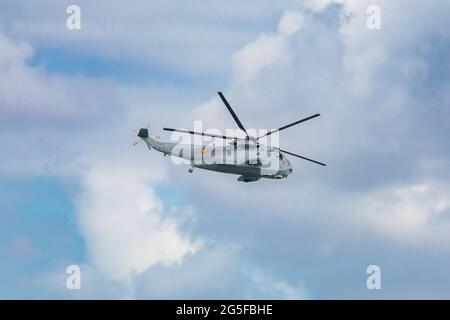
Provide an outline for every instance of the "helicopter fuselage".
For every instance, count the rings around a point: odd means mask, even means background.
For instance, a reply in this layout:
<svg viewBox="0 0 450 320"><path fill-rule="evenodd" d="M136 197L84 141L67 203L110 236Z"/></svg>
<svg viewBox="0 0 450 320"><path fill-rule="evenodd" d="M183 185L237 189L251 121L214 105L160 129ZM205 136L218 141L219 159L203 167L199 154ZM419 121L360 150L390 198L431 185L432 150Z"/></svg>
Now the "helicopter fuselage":
<svg viewBox="0 0 450 320"><path fill-rule="evenodd" d="M185 163L190 164L192 168L196 168L218 172L240 175L238 180L246 182L256 181L262 178L277 179L286 178L289 174L293 172L292 166L287 158L273 148L259 147L250 143L246 144L231 144L217 146L212 144L206 145L183 144L168 142L161 142L150 136L143 136L141 140L145 141L149 148L182 160L173 162L178 163Z"/></svg>

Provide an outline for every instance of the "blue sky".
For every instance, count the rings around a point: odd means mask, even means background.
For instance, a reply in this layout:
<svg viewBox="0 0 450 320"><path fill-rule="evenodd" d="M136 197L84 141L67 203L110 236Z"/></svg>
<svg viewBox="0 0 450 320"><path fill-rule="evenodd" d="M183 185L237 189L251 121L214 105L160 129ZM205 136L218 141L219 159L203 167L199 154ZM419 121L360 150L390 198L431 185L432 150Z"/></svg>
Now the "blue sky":
<svg viewBox="0 0 450 320"><path fill-rule="evenodd" d="M448 17L450 6L446 0L411 5L408 1L377 1L382 13L381 30L370 31L366 26L368 1L240 1L216 2L194 1L187 5L178 1L138 1L126 6L121 1L78 1L82 14L82 30L71 31L66 28L66 8L73 2L45 0L38 3L26 1L2 1L0 9L0 135L4 146L0 164L0 298L193 298L274 298L279 299L378 298L449 298L450 230L450 200L448 130L450 123L449 95L450 77ZM197 170L193 173L141 145L131 147L136 139L131 129L150 124L150 131L168 140L170 136L161 132L162 126L192 128L195 120L203 120L204 128L234 129L235 125L215 93L223 90L246 127L270 129L319 111L322 117L282 133L279 141L284 148L328 163L327 169L292 159L294 172L287 180L239 184L235 177ZM67 265L79 264L82 271L82 289L70 291L65 287ZM381 266L382 290L366 289L366 267L372 264Z"/></svg>

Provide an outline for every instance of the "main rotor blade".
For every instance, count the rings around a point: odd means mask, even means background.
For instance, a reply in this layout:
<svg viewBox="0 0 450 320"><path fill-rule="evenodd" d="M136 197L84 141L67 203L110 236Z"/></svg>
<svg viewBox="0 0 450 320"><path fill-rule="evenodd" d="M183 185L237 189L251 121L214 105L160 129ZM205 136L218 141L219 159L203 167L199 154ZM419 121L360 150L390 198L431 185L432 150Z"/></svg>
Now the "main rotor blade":
<svg viewBox="0 0 450 320"><path fill-rule="evenodd" d="M247 137L249 137L247 132L246 131L246 130L235 113L222 93L223 92L218 92L218 94L225 105L235 121L240 129L244 131Z"/></svg>
<svg viewBox="0 0 450 320"><path fill-rule="evenodd" d="M288 154L293 156L298 157L305 160L318 164L324 166L326 166L326 164L319 162L315 160L304 157L287 151L279 149L280 152Z"/></svg>
<svg viewBox="0 0 450 320"><path fill-rule="evenodd" d="M257 139L264 138L262 137L268 136L276 132L278 132L282 130L286 129L290 127L298 124L309 120L314 118L320 116L320 114L316 114L311 116L310 116L306 118L299 120L290 124L284 126L277 129L275 129L257 138Z"/></svg>
<svg viewBox="0 0 450 320"><path fill-rule="evenodd" d="M186 133L196 135L208 136L217 138L228 139L240 139L235 137L230 137L222 135L208 134L209 133L191 131L187 130L179 129L167 128L163 128L163 130L168 131Z"/></svg>

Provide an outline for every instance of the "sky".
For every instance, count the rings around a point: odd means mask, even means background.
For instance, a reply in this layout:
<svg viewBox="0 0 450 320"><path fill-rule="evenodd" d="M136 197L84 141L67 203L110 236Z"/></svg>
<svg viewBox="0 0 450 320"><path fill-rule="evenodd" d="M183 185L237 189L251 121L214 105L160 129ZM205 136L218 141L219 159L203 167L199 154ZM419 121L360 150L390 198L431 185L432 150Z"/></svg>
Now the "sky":
<svg viewBox="0 0 450 320"><path fill-rule="evenodd" d="M450 2L444 0L420 2L377 0L329 0L169 1L36 1L1 1L0 6L0 136L2 147L0 163L0 299L296 299L450 299L450 183L448 142L450 123L450 32L448 25ZM133 129L149 125L151 133L166 141L172 138L162 127L193 128L194 121L203 120L203 128L234 129L235 124L215 92L222 90L247 128L275 128L318 112L321 117L279 133L282 148L328 163L326 168L290 157L294 172L286 179L239 183L236 176L197 170L189 175L187 165L175 165L168 159L138 143ZM81 30L67 29L67 6L74 4L81 8ZM66 268L77 264L81 271L81 290L68 290ZM370 264L381 269L381 290L369 290L366 284ZM374 4L380 9L380 29L369 29L367 8Z"/></svg>

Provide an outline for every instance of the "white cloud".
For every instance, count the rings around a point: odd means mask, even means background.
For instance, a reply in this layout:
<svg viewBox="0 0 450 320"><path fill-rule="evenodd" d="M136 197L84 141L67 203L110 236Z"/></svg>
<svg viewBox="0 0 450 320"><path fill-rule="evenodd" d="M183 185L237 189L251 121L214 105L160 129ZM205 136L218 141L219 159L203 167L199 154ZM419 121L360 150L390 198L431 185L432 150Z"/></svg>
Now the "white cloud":
<svg viewBox="0 0 450 320"><path fill-rule="evenodd" d="M288 67L292 53L290 49L290 44L288 38L300 30L305 22L305 18L300 12L294 11L286 11L281 18L278 24L277 33L266 34L262 34L255 40L248 43L232 55L232 60L233 80L236 85L245 85L245 82L252 81L258 78L259 74L265 70L274 67L274 71L279 67L283 68Z"/></svg>
<svg viewBox="0 0 450 320"><path fill-rule="evenodd" d="M93 79L76 75L72 76L50 75L43 68L30 66L30 62L35 50L27 43L11 39L0 32L0 81L2 85L0 89L0 115L1 133L5 153L0 162L0 172L16 172L20 174L64 171L73 164L73 160L78 158L80 150L79 145L86 145L83 140L95 130L103 130L107 125L111 126L125 114L125 108L113 82L107 79Z"/></svg>
<svg viewBox="0 0 450 320"><path fill-rule="evenodd" d="M16 67L21 68L23 67L24 61L30 58L33 52L32 48L28 44L24 43L20 43L16 44L4 35L0 33L0 70L3 72L7 71L8 69Z"/></svg>
<svg viewBox="0 0 450 320"><path fill-rule="evenodd" d="M41 68L29 66L29 61L34 52L28 44L14 41L0 33L0 80L2 84L0 91L0 120L3 126L11 126L19 123L32 128L38 126L48 129L64 126L79 127L88 127L98 123L100 119L107 121L119 116L123 111L119 98L115 95L114 90L115 85L107 79L93 79L77 76L69 77L49 75L46 71Z"/></svg>
<svg viewBox="0 0 450 320"><path fill-rule="evenodd" d="M440 247L448 249L448 244L450 240L450 188L447 184L436 182L425 182L400 186L383 187L365 195L356 203L355 210L355 216L363 215L366 224L381 236L388 236L403 243L409 244L420 247Z"/></svg>
<svg viewBox="0 0 450 320"><path fill-rule="evenodd" d="M242 297L242 293L237 288L242 288L242 283L245 279L241 270L242 260L240 256L240 249L237 245L227 244L218 245L218 244L209 243L205 245L193 255L185 258L182 264L175 264L166 267L159 265L149 269L134 281L136 288L136 296L140 298L169 299L169 298L182 299L204 299L227 298L233 297L238 298Z"/></svg>
<svg viewBox="0 0 450 320"><path fill-rule="evenodd" d="M278 31L279 33L284 35L289 36L300 30L304 22L305 17L299 12L293 11L288 11L283 14L283 15L278 25Z"/></svg>
<svg viewBox="0 0 450 320"><path fill-rule="evenodd" d="M293 300L301 300L309 298L303 285L300 284L294 285L289 284L287 281L274 278L257 269L245 268L244 272L250 279L255 287L251 288L251 292L247 293L247 299L257 299L263 297L264 300L270 297L274 299Z"/></svg>
<svg viewBox="0 0 450 320"><path fill-rule="evenodd" d="M65 28L66 8L71 2L56 5L50 0L44 0L35 5L25 1L17 1L12 10L6 5L0 12L8 31L12 35L40 45L55 46L69 50L75 54L86 54L101 57L111 62L117 62L124 58L130 63L150 68L157 66L159 70L163 69L180 74L209 76L225 73L229 66L229 55L240 46L256 35L259 28L281 13L284 6L269 0L247 1L228 1L224 3L211 3L197 0L191 1L188 6L182 5L176 0L169 0L162 3L158 1L136 1L125 9L120 1L99 1L94 4L90 1L82 0L77 1L82 13L82 29L78 32L70 32Z"/></svg>
<svg viewBox="0 0 450 320"><path fill-rule="evenodd" d="M233 54L233 73L236 78L236 81L248 81L257 76L262 69L272 66L277 63L284 62L287 57L288 51L286 40L282 37L275 35L260 35L258 39L246 45L237 52Z"/></svg>
<svg viewBox="0 0 450 320"><path fill-rule="evenodd" d="M373 76L376 72L387 68L404 69L405 81L412 81L426 72L426 61L408 53L414 48L423 47L425 42L433 36L448 36L447 20L446 16L450 9L450 2L443 0L435 0L431 2L414 3L404 0L393 1L387 0L380 0L375 3L370 0L302 0L303 5L317 13L323 12L328 5L342 5L343 11L341 18L343 22L339 29L341 40L345 46L344 66L349 78L348 84L355 97L367 100L373 94L378 94L374 90ZM371 5L377 5L381 11L381 30L369 30L366 26L366 22L369 16L366 10Z"/></svg>
<svg viewBox="0 0 450 320"><path fill-rule="evenodd" d="M195 253L200 246L200 240L191 240L189 236L181 232L176 217L164 217L165 211L162 204L146 182L149 178L147 173L136 170L128 170L127 167L103 166L92 168L83 179L83 191L78 202L79 212L78 217L81 232L85 239L91 261L111 278L120 281L129 282L133 276L138 275L157 263L173 263L180 262L185 255Z"/></svg>
<svg viewBox="0 0 450 320"><path fill-rule="evenodd" d="M372 94L372 78L375 71L377 68L384 66L387 60L387 54L382 46L375 46L358 55L346 55L343 61L344 69L348 74L350 78L349 87L354 97L365 98Z"/></svg>
<svg viewBox="0 0 450 320"><path fill-rule="evenodd" d="M319 11L324 9L325 7L331 3L337 3L340 1L330 0L300 0L306 7L311 9L315 11Z"/></svg>

